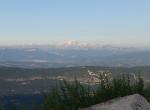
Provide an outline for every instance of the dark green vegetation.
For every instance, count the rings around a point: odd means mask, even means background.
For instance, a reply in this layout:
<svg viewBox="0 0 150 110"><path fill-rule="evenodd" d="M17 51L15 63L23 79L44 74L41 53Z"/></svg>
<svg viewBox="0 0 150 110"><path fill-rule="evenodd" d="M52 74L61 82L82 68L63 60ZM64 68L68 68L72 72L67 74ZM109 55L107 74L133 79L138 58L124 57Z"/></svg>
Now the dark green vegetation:
<svg viewBox="0 0 150 110"><path fill-rule="evenodd" d="M80 108L88 107L88 106L109 100L114 98L121 97L137 93L142 95L146 97L148 101L149 99L150 101L150 89L148 86L144 86L144 82L142 78L140 77L136 78L138 79L133 79L128 75L119 75L111 80L106 77L100 77L100 80L103 79L100 83L93 87L89 86L85 86L81 84L77 81L75 81L71 83L64 81L64 83L60 85L53 89L54 90L45 96L45 97L43 109L46 110L77 110Z"/></svg>
<svg viewBox="0 0 150 110"><path fill-rule="evenodd" d="M98 71L103 70L103 71L108 70L114 75L122 73L124 74L128 73L129 74L135 73L136 74L142 73L141 76L144 80L145 82L149 82L150 76L150 67L132 67L128 68L116 67L79 67L63 68L59 68L37 69L30 69L20 68L4 67L0 67L0 94L5 94L3 95L12 94L29 94L46 91L52 88L56 83L58 79L57 77L60 76L65 77L66 80L72 80L75 78L76 78L82 81L88 77L88 70L90 70L94 72Z"/></svg>
<svg viewBox="0 0 150 110"><path fill-rule="evenodd" d="M0 93L1 95L10 94L33 94L41 92L45 92L44 101L41 105L36 105L30 106L30 110L33 108L33 110L39 110L37 109L44 110L76 110L79 108L86 107L91 105L109 100L114 98L119 97L125 96L131 94L138 93L144 96L150 101L150 88L149 84L150 74L150 67L132 67L128 68L116 67L79 67L65 68L35 69L15 68L5 67L1 67L0 70ZM89 73L88 75L88 70L93 71L91 72L104 71L110 71L114 77L113 79L110 79L106 77L100 76L99 79L106 79L95 85L89 85L82 83L81 83L77 81L82 81L89 77ZM138 77L136 81L133 77L133 73L137 74L141 73L141 77ZM21 106L17 106L18 110L24 109L25 110L29 108L27 107ZM64 77L66 81L59 81L58 75L59 76ZM125 75L117 75L121 73ZM74 81L73 82L74 78L78 79ZM15 106L12 108L15 110ZM132 73L132 77L130 77L131 75ZM7 109L10 110L12 109Z"/></svg>
<svg viewBox="0 0 150 110"><path fill-rule="evenodd" d="M111 79L109 79L103 75L100 76L100 81L101 82L96 85L92 86L88 85L84 85L79 82L76 80L72 82L68 82L64 80L62 84L62 82L55 86L57 87L53 88L51 92L47 93L45 93L44 98L42 105L33 105L32 110L77 110L80 108L88 107L88 106L109 100L114 98L121 97L137 93L142 95L150 101L150 87L145 85L143 79L139 76L135 79L131 78L130 75L126 74L121 74L123 75L118 75L118 76ZM25 106L21 106L17 107L18 106L14 105L12 106L12 110L28 110ZM4 110L1 106L0 110Z"/></svg>

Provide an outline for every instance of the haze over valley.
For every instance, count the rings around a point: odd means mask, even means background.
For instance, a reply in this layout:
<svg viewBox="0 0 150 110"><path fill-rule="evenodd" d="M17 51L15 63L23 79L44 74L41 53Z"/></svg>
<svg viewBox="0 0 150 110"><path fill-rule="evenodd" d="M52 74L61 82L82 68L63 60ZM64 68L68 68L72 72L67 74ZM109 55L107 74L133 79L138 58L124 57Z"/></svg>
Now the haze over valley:
<svg viewBox="0 0 150 110"><path fill-rule="evenodd" d="M38 67L44 68L61 67L65 67L86 66L113 66L117 67L144 66L149 66L150 64L150 49L148 48L131 47L107 45L90 44L75 42L77 41L69 41L62 44L56 45L29 45L9 46L1 46L0 49L0 64L1 66L14 67L35 68L40 68Z"/></svg>

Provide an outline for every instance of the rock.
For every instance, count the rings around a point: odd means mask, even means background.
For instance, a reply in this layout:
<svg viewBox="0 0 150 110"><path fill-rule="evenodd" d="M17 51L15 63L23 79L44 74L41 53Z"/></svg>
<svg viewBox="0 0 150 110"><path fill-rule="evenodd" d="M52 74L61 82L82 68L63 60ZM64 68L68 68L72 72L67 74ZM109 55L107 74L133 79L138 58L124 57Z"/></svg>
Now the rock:
<svg viewBox="0 0 150 110"><path fill-rule="evenodd" d="M78 109L81 110L150 110L150 105L144 97L138 94L133 94L135 95L132 95L116 99L103 103L92 106L88 108L82 109Z"/></svg>

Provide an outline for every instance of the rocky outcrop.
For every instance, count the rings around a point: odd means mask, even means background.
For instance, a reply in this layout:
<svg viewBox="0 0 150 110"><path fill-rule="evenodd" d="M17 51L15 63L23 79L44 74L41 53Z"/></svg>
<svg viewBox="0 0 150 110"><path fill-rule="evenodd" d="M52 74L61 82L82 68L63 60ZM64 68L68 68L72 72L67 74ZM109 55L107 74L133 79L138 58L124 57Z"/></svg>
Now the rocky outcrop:
<svg viewBox="0 0 150 110"><path fill-rule="evenodd" d="M150 110L150 105L144 97L138 94L133 94L135 95L132 95L116 99L103 103L92 106L88 108L82 109L78 109L81 110Z"/></svg>

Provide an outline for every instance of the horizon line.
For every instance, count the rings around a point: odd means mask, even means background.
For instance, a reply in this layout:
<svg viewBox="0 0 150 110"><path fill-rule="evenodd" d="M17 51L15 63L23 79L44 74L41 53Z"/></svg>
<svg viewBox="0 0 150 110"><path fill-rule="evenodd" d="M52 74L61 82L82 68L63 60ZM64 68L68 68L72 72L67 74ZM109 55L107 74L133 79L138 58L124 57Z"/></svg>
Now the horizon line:
<svg viewBox="0 0 150 110"><path fill-rule="evenodd" d="M133 45L135 46L131 45L133 46L128 45L124 45L110 44L105 44L91 43L87 43L84 45L77 45L79 44L75 45L77 44L70 45L66 45L63 43L59 44L61 43L55 44L57 43L53 44L55 43L26 43L22 44L0 44L0 48L11 47L21 47L19 48L24 47L32 47L36 46L34 47L39 46L50 46L48 47L52 46L57 47L62 47L62 46L66 47L70 47L74 46L75 47L80 47L78 46L86 48L87 47L91 47L95 48L98 47L96 48L101 47L115 47L118 48L116 47L121 48L140 48L144 49L145 47L145 49L150 48L150 46L138 46L140 45L137 46Z"/></svg>

